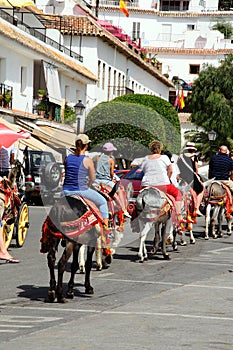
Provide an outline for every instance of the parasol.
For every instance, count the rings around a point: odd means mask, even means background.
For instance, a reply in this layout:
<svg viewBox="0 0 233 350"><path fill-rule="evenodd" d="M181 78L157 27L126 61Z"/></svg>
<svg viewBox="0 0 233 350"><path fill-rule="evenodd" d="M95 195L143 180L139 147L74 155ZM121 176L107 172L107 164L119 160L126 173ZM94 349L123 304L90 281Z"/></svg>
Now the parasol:
<svg viewBox="0 0 233 350"><path fill-rule="evenodd" d="M16 132L11 129L2 123L0 123L0 149L3 147L7 148L9 147L15 142L20 139L27 139L31 137L30 133L23 131L25 130L21 130L18 132Z"/></svg>

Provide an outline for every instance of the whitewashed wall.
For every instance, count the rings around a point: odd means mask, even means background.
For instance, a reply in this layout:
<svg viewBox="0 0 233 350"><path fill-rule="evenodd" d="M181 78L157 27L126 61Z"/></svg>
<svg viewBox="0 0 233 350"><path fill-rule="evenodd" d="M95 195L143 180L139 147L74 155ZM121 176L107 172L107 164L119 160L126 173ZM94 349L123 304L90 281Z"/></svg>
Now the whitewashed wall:
<svg viewBox="0 0 233 350"><path fill-rule="evenodd" d="M83 64L97 76L98 76L98 60L105 64L105 85L103 90L102 85L102 74L100 78L100 86L87 86L87 99L89 102L89 108L103 101L110 100L118 96L111 94L108 97L108 85L114 86L113 77L113 71L116 70L117 78L119 73L126 78L126 73L128 69L130 81L128 87L132 89L137 93L144 93L158 96L168 100L169 92L168 87L137 65L120 53L114 47L109 45L98 37L83 37L82 46L82 54L84 58ZM73 50L77 44L78 45L79 38L73 38ZM111 68L111 80L109 85L108 76L108 71L110 66ZM134 89L132 85L132 80L134 83Z"/></svg>
<svg viewBox="0 0 233 350"><path fill-rule="evenodd" d="M0 36L0 47L1 45L0 57L1 63L4 59L4 66L1 70L0 82L13 87L13 91L12 108L15 109L27 112L31 112L32 107L33 91L33 60L28 56L26 51L20 50L20 46L16 44L14 45L7 40ZM21 84L20 80L21 74L21 67L27 67L27 85L23 93L20 92Z"/></svg>

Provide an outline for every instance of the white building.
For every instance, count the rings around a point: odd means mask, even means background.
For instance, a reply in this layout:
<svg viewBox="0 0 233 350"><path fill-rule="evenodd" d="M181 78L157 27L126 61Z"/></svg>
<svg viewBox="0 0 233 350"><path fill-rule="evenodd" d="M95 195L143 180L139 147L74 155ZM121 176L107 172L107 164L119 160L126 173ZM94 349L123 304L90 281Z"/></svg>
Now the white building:
<svg viewBox="0 0 233 350"><path fill-rule="evenodd" d="M91 108L103 101L107 101L126 93L142 93L156 95L168 100L170 87L174 86L160 72L141 58L139 53L129 48L96 22L93 16L81 15L64 17L52 16L48 18L36 8L30 9L25 10L6 9L0 10L0 40L1 44L0 63L0 79L3 89L11 89L13 98L11 108L19 111L27 116L36 111L35 105L38 89L43 89L47 91L48 102L50 110L50 117L60 121L60 108L64 109L65 103L73 107L80 99L86 107L86 113L81 121L81 131L85 122L85 116ZM4 15L9 15L9 19L13 21L17 19L17 23L12 24L3 19Z"/></svg>
<svg viewBox="0 0 233 350"><path fill-rule="evenodd" d="M149 1L145 0L125 1L130 17L126 17L119 9L119 3L112 0L100 0L98 10L98 18L121 28L123 32L147 49L149 58L155 58L162 63L162 74L169 74L170 80L174 76L179 76L189 83L194 81L198 74L204 63L209 63L214 65L218 65L220 59L223 59L226 54L233 52L233 45L231 40L225 40L223 36L220 32L211 30L214 24L222 21L232 23L233 11L218 11L218 0L210 0L202 1L198 0L182 1L159 0ZM90 4L90 11L95 14L96 13L95 0L85 1ZM62 10L64 14L72 9L66 6L66 0L62 3ZM74 14L77 10L77 5L72 10ZM80 4L85 2L82 0L79 0ZM44 0L37 0L41 2L46 3Z"/></svg>

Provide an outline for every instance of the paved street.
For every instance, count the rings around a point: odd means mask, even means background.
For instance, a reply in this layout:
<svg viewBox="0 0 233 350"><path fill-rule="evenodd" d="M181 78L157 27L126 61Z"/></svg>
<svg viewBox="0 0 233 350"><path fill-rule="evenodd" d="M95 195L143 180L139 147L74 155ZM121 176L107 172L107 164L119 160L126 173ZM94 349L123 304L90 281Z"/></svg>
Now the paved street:
<svg viewBox="0 0 233 350"><path fill-rule="evenodd" d="M151 256L149 261L139 264L137 260L138 238L127 227L122 245L117 249L113 263L109 269L98 272L94 267L91 276L95 294L90 296L84 294L84 275L76 274L75 298L64 305L56 303L51 304L47 302L47 292L49 281L46 256L39 253L40 246L39 242L41 225L46 213L43 207L30 207L30 218L31 226L24 246L20 249L12 248L11 253L22 260L20 264L8 264L0 263L1 275L0 324L0 350L46 349L123 349L127 350L136 349L233 349L232 329L233 325L233 272L233 237L225 236L221 239L205 241L203 237L203 219L199 218L194 233L197 240L196 245L179 246L178 252L171 252L171 261L164 261L161 255ZM69 273L65 272L64 283L68 282ZM146 243L150 246L152 237L151 235Z"/></svg>

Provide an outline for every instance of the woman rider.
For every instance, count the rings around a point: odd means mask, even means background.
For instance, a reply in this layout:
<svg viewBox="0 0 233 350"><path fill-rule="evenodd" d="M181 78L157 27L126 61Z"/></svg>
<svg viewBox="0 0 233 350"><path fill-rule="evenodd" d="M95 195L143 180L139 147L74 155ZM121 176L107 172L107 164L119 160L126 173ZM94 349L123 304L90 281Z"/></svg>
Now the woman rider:
<svg viewBox="0 0 233 350"><path fill-rule="evenodd" d="M181 215L182 194L179 190L175 185L171 183L170 179L172 174L172 165L170 160L167 155L161 153L163 148L163 144L158 140L154 140L149 144L149 148L151 152L151 154L145 157L141 167L144 173L142 180L142 187L154 186L162 191L171 195L175 198L175 204L177 216L180 223L183 222Z"/></svg>
<svg viewBox="0 0 233 350"><path fill-rule="evenodd" d="M103 145L103 152L100 156L97 161L96 170L96 178L95 182L98 183L102 183L109 186L112 188L117 184L113 181L114 177L114 174L115 164L113 156L113 152L117 150L117 148L110 142L108 142ZM125 206L125 201L121 189L117 189L117 194L118 194L122 209L126 217L131 218L131 217L127 210Z"/></svg>
<svg viewBox="0 0 233 350"><path fill-rule="evenodd" d="M102 214L104 227L106 230L108 227L108 207L106 199L100 194L96 191L90 188L90 187L95 180L95 171L94 164L91 158L85 156L85 152L86 152L91 141L85 133L77 135L75 144L76 148L74 154L69 154L65 161L65 177L63 187L63 192L67 197L73 194L77 194L85 198L90 200L96 204Z"/></svg>

